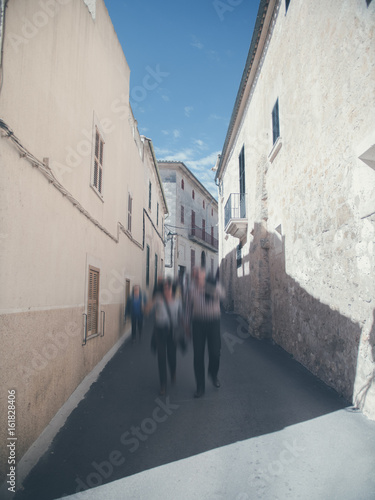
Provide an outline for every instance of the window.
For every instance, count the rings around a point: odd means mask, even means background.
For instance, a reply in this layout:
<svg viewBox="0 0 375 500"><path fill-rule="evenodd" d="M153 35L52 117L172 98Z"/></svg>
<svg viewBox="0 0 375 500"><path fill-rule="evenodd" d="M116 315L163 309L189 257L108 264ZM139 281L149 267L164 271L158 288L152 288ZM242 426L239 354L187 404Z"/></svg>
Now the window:
<svg viewBox="0 0 375 500"><path fill-rule="evenodd" d="M212 218L214 214L213 209L214 208L211 208L211 214Z"/></svg>
<svg viewBox="0 0 375 500"><path fill-rule="evenodd" d="M158 269L158 257L156 253L155 256L155 266L154 283L155 288L157 285Z"/></svg>
<svg viewBox="0 0 375 500"><path fill-rule="evenodd" d="M182 179L181 182L181 189L184 190L184 179Z"/></svg>
<svg viewBox="0 0 375 500"><path fill-rule="evenodd" d="M132 229L132 202L133 200L130 194L128 194L128 226L127 228L130 233Z"/></svg>
<svg viewBox="0 0 375 500"><path fill-rule="evenodd" d="M147 245L146 252L146 286L149 287L149 274L150 268L149 270L150 264L150 249L149 245Z"/></svg>
<svg viewBox="0 0 375 500"><path fill-rule="evenodd" d="M280 135L279 118L279 104L278 99L277 99L273 109L272 112L272 120L273 140L273 144L275 144Z"/></svg>
<svg viewBox="0 0 375 500"><path fill-rule="evenodd" d="M185 206L181 205L181 223L184 224L184 207Z"/></svg>
<svg viewBox="0 0 375 500"><path fill-rule="evenodd" d="M211 244L213 247L214 243L214 228L215 227L211 226Z"/></svg>
<svg viewBox="0 0 375 500"><path fill-rule="evenodd" d="M195 266L195 250L193 249L191 249L191 269L192 271Z"/></svg>
<svg viewBox="0 0 375 500"><path fill-rule="evenodd" d="M157 219L156 223L158 227L159 221L159 203L157 203L157 217L156 221Z"/></svg>
<svg viewBox="0 0 375 500"><path fill-rule="evenodd" d="M205 209L205 200L203 200L203 209Z"/></svg>
<svg viewBox="0 0 375 500"><path fill-rule="evenodd" d="M202 240L205 241L206 227L206 222L203 218L202 220Z"/></svg>
<svg viewBox="0 0 375 500"><path fill-rule="evenodd" d="M212 257L211 260L211 275L214 276L214 261Z"/></svg>
<svg viewBox="0 0 375 500"><path fill-rule="evenodd" d="M151 210L152 202L152 185L150 180L149 183L149 210Z"/></svg>
<svg viewBox="0 0 375 500"><path fill-rule="evenodd" d="M195 199L195 192L196 191L192 190L192 199Z"/></svg>
<svg viewBox="0 0 375 500"><path fill-rule="evenodd" d="M240 268L242 265L242 246L240 243L237 247L237 260L237 268Z"/></svg>
<svg viewBox="0 0 375 500"><path fill-rule="evenodd" d="M196 212L192 211L191 216L191 234L194 235L195 235L195 213Z"/></svg>
<svg viewBox="0 0 375 500"><path fill-rule="evenodd" d="M87 314L87 336L93 335L98 333L98 327L99 305L99 292L100 270L94 267L90 266L89 269L88 299Z"/></svg>
<svg viewBox="0 0 375 500"><path fill-rule="evenodd" d="M127 279L125 281L125 309L129 296L130 298L130 281L131 280Z"/></svg>
<svg viewBox="0 0 375 500"><path fill-rule="evenodd" d="M95 141L95 148L94 163L93 182L93 186L101 195L102 193L103 169L103 155L104 143L103 139L100 134L98 129L96 126Z"/></svg>
<svg viewBox="0 0 375 500"><path fill-rule="evenodd" d="M285 12L287 12L289 7L290 1L291 0L285 0Z"/></svg>
<svg viewBox="0 0 375 500"><path fill-rule="evenodd" d="M245 218L246 216L246 208L245 191L246 193L245 184L245 163L244 148L243 146L240 154L239 157L239 173L240 195L240 218Z"/></svg>

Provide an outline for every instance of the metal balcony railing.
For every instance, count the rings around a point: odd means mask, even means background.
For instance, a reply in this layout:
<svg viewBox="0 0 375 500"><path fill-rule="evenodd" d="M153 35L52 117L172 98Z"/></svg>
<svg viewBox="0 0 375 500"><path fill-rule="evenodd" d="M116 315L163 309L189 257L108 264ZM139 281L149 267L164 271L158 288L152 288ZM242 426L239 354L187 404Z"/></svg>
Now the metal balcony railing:
<svg viewBox="0 0 375 500"><path fill-rule="evenodd" d="M213 235L206 232L201 228L195 225L193 225L193 226L189 228L189 237L193 237L197 239L210 245L216 249L218 249L218 241Z"/></svg>
<svg viewBox="0 0 375 500"><path fill-rule="evenodd" d="M231 219L246 219L246 195L243 193L231 193L229 196L225 206L224 212L225 216L225 227L227 227Z"/></svg>

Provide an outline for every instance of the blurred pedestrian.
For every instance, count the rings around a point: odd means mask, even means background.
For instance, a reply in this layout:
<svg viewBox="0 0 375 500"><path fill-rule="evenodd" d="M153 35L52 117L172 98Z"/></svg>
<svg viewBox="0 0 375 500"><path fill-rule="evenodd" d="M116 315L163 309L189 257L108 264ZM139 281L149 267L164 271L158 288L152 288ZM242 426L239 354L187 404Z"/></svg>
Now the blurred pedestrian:
<svg viewBox="0 0 375 500"><path fill-rule="evenodd" d="M206 272L204 268L200 268L197 272L195 279L195 284L190 287L189 294L187 298L188 306L188 316L191 318L194 356L194 370L196 382L196 390L194 397L198 398L204 395L205 391L205 366L204 361L206 344L207 344L209 359L208 372L213 384L217 388L221 387L218 376L220 361L221 344L220 327L220 299L224 297L224 292L219 282L212 277L206 278Z"/></svg>
<svg viewBox="0 0 375 500"><path fill-rule="evenodd" d="M137 332L138 330L139 341L141 341L143 325L143 319L144 307L146 302L146 298L142 292L139 285L135 285L132 290L132 293L129 297L126 304L124 321L129 317L131 318L131 322L132 328L131 332L132 338L132 344L136 343Z"/></svg>
<svg viewBox="0 0 375 500"><path fill-rule="evenodd" d="M174 384L176 379L176 332L181 321L182 311L181 300L173 296L172 289L172 281L168 279L163 282L162 292L156 293L152 300L146 307L146 311L154 314L154 328L158 361L158 366L160 386L160 395L165 395L167 384L167 362L169 370L172 384Z"/></svg>

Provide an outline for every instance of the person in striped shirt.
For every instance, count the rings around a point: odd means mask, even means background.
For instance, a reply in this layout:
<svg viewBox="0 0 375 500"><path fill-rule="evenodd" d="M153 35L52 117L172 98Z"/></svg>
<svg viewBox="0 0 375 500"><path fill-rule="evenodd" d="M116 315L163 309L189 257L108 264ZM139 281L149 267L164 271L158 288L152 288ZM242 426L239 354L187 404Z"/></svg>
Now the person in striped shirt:
<svg viewBox="0 0 375 500"><path fill-rule="evenodd" d="M220 330L220 301L224 296L224 291L219 282L210 277L206 279L206 272L204 268L201 268L196 271L196 278L192 282L187 295L186 310L186 318L191 325L192 329L194 360L194 370L196 382L196 390L194 397L199 398L203 396L205 392L205 371L204 360L206 343L208 350L209 358L208 373L216 389L220 387L220 383L218 379L218 374L220 362L221 341Z"/></svg>

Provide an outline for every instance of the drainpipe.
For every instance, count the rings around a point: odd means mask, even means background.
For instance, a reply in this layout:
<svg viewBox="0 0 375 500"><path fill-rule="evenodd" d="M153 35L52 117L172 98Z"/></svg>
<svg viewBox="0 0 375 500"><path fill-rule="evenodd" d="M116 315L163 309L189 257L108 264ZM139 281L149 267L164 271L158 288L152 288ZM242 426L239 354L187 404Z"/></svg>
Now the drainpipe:
<svg viewBox="0 0 375 500"><path fill-rule="evenodd" d="M0 93L2 88L4 75L3 74L3 55L4 50L5 28L5 11L9 0L0 0Z"/></svg>

